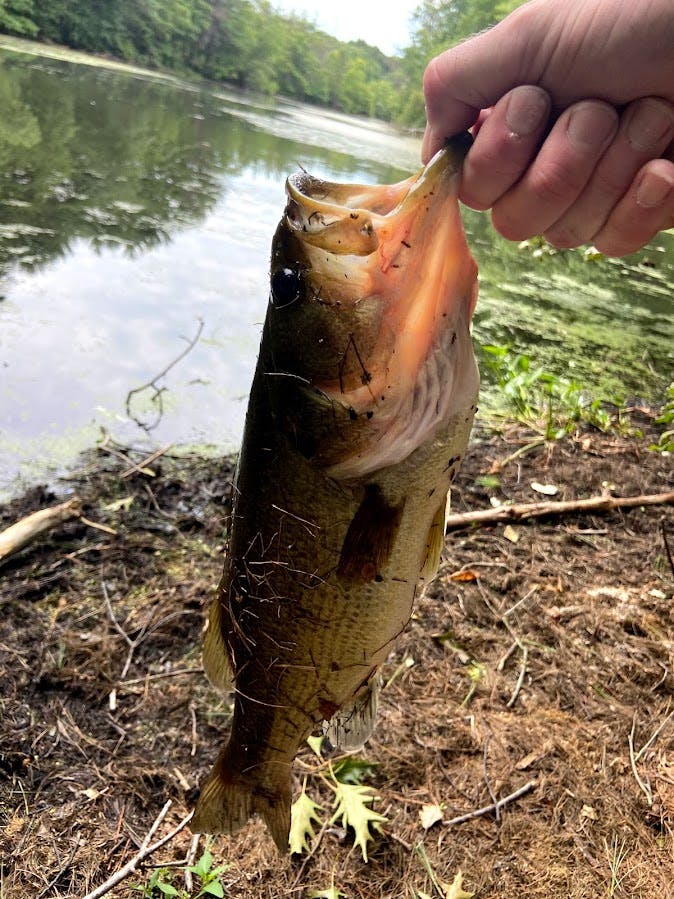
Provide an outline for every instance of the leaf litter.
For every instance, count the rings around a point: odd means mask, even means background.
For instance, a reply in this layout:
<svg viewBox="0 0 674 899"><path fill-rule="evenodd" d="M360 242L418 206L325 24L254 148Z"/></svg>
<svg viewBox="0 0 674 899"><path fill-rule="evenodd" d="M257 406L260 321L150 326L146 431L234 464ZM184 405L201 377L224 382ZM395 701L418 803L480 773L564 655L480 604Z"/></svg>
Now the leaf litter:
<svg viewBox="0 0 674 899"><path fill-rule="evenodd" d="M418 602L413 618L387 663L378 725L371 741L344 766L355 788L368 790L359 831L334 808L335 787L325 771L341 759L324 760L308 746L298 760L295 797L303 795L305 832L296 834L296 854L281 859L259 822L209 844L226 896L236 899L322 896L411 898L451 893L487 899L519 895L543 899L594 899L602 895L674 898L674 578L663 542L674 543L673 509L655 506L519 523L517 544L507 540L499 524L449 534L441 574ZM4 563L0 571L0 880L4 896L81 899L135 857L159 812L171 801L155 839L167 834L185 818L226 733L232 702L211 690L201 670L200 645L204 614L220 574L233 462L166 455L153 464L154 478L129 469L143 454L108 445L91 453L67 482L32 489L0 510L0 528L76 492L83 499L85 520L108 526L112 535L74 519ZM649 418L640 423L644 438L612 437L593 431L531 449L500 468L498 484L487 475L532 437L515 426L475 436L453 493L453 511L488 508L492 496L503 502L525 502L533 482L558 486L560 500L596 495L610 482L622 496L671 488L672 458L646 450L657 435ZM192 837L186 826L134 871L132 881L148 883L157 866L188 869ZM106 892L119 899L132 895L128 878Z"/></svg>

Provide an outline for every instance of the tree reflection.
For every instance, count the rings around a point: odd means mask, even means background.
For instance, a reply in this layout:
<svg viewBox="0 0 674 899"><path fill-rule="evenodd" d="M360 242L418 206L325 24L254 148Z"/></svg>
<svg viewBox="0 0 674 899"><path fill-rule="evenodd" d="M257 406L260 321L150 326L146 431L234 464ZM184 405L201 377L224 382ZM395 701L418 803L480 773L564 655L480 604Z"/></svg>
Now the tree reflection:
<svg viewBox="0 0 674 899"><path fill-rule="evenodd" d="M0 218L0 271L15 262L27 267L40 266L67 253L73 239L86 238L97 248L116 243L132 254L169 240L173 231L203 218L221 193L228 149L221 139L213 142L213 129L204 119L195 118L193 94L148 80L51 64L47 69L0 58Z"/></svg>

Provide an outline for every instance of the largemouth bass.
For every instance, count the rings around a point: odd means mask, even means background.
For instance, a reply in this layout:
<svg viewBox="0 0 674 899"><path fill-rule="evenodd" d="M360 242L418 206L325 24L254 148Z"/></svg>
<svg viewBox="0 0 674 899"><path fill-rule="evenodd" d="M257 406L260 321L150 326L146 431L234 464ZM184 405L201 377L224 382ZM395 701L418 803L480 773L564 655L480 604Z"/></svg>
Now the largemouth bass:
<svg viewBox="0 0 674 899"><path fill-rule="evenodd" d="M256 812L263 817L280 851L287 850L290 821L292 762L303 740L326 724L331 742L347 750L362 745L373 728L380 669L410 617L415 595L436 571L443 542L448 491L466 447L475 409L478 377L469 330L477 293L477 269L465 240L455 193L468 138L453 140L418 174L398 184L374 187L328 183L301 172L287 179L287 207L272 242L270 299L249 403L239 464L224 573L211 609L204 647L204 666L213 684L226 689L233 679L235 694L231 733L200 793L192 825L195 832L234 832Z"/></svg>

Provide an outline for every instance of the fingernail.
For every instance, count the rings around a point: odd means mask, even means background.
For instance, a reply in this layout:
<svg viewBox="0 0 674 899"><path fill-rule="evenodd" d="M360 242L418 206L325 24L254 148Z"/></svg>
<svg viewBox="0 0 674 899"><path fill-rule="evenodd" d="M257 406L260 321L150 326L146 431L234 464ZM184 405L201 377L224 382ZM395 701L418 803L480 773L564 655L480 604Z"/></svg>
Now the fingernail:
<svg viewBox="0 0 674 899"><path fill-rule="evenodd" d="M628 120L626 130L626 134L629 141L636 150L647 151L662 143L674 129L674 118L668 104L658 102L657 100L645 99L636 103L628 113Z"/></svg>
<svg viewBox="0 0 674 899"><path fill-rule="evenodd" d="M674 183L656 173L647 171L642 177L638 184L636 192L636 197L638 205L648 208L659 206L665 201L669 194L674 188Z"/></svg>
<svg viewBox="0 0 674 899"><path fill-rule="evenodd" d="M505 116L506 123L511 132L520 137L525 137L530 135L542 126L547 119L549 112L549 100L547 95L543 90L527 86L522 86L513 90L508 101Z"/></svg>
<svg viewBox="0 0 674 899"><path fill-rule="evenodd" d="M580 105L571 112L567 125L567 135L571 143L579 150L595 150L601 148L616 131L618 122L618 116L616 111L607 105L594 103L585 105Z"/></svg>

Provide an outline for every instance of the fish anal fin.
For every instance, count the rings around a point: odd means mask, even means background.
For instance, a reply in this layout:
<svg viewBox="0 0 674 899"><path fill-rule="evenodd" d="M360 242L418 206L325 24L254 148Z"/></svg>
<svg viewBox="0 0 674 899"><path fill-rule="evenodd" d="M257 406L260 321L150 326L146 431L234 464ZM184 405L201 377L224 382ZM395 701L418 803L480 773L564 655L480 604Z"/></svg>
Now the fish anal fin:
<svg viewBox="0 0 674 899"><path fill-rule="evenodd" d="M381 687L381 677L377 672L368 681L355 695L352 702L348 703L337 712L328 723L326 730L326 734L331 744L336 748L349 752L360 750L372 733L376 720L379 694Z"/></svg>
<svg viewBox="0 0 674 899"><path fill-rule="evenodd" d="M438 507L433 517L428 533L421 565L420 578L426 581L431 580L437 572L440 563L441 553L445 543L445 536L446 518L449 505L449 495L447 495Z"/></svg>
<svg viewBox="0 0 674 899"><path fill-rule="evenodd" d="M232 763L234 753L228 744L219 756L201 791L190 826L194 833L217 834L231 834L242 828L254 814L259 814L267 826L279 852L286 853L288 849L291 815L292 792L290 772L290 765L279 764L253 767L242 773L236 762Z"/></svg>
<svg viewBox="0 0 674 899"><path fill-rule="evenodd" d="M225 693L233 688L233 677L229 654L222 632L222 607L219 595L211 602L202 655L204 667L208 678L215 688Z"/></svg>
<svg viewBox="0 0 674 899"><path fill-rule="evenodd" d="M343 542L337 572L339 578L350 583L364 583L375 579L389 558L400 526L404 503L394 506L388 503L379 486L375 484L368 484L365 489L363 498L349 526Z"/></svg>

